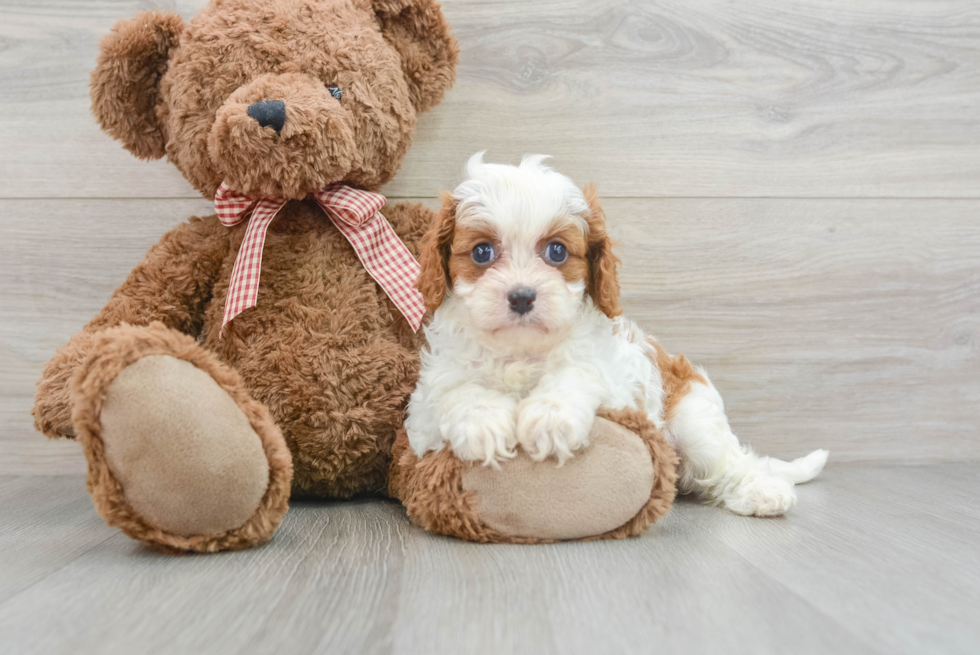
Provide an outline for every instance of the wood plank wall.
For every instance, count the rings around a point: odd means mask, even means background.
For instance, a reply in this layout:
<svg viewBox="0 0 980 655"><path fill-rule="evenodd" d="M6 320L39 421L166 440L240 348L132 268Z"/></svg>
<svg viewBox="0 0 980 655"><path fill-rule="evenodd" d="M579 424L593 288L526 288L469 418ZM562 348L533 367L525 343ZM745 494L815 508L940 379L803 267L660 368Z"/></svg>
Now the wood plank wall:
<svg viewBox="0 0 980 655"><path fill-rule="evenodd" d="M706 366L725 397L736 432L762 452L787 457L819 446L831 448L833 461L979 460L980 441L980 5L971 0L612 1L600 0L446 0L443 6L463 47L458 83L439 107L421 119L413 148L387 195L433 202L440 189L452 186L466 157L483 148L491 160L516 162L524 152L550 153L556 167L582 182L597 181L623 260L624 307L671 350L684 352ZM6 0L0 6L0 457L0 474L80 472L85 467L76 444L48 442L30 427L33 386L46 359L96 311L159 235L189 215L210 213L208 206L167 162L140 163L99 131L88 111L87 82L99 39L116 20L155 6L194 15L202 1Z"/></svg>

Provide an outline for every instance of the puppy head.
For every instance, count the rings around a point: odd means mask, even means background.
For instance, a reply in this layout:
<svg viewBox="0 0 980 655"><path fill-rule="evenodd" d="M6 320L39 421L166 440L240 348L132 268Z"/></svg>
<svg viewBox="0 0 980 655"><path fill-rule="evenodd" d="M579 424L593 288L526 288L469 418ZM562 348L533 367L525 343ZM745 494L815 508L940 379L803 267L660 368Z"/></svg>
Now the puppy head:
<svg viewBox="0 0 980 655"><path fill-rule="evenodd" d="M527 156L518 167L484 163L481 151L468 160L465 180L450 194L444 194L442 210L421 244L421 274L418 284L428 308L434 310L449 300L456 319L481 340L509 351L526 351L549 347L566 335L583 311L592 304L609 317L619 315L619 288L616 271L617 260L606 230L604 216L591 187L581 190L568 178L543 165L546 156Z"/></svg>

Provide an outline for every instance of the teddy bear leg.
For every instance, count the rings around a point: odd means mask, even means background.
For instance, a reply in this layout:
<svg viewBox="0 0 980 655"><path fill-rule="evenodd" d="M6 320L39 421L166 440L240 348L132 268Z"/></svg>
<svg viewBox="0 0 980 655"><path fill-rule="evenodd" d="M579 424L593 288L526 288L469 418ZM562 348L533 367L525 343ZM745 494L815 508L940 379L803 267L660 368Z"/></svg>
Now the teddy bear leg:
<svg viewBox="0 0 980 655"><path fill-rule="evenodd" d="M675 493L676 457L660 432L641 412L627 411L604 414L597 418L588 445L559 468L554 461L536 462L522 452L496 469L471 462L461 462L448 447L418 459L410 448L403 430L396 439L389 491L404 502L411 520L435 532L474 541L530 543L624 537L640 534L669 510Z"/></svg>
<svg viewBox="0 0 980 655"><path fill-rule="evenodd" d="M287 510L292 472L291 456L282 436L266 408L249 395L237 374L189 337L157 323L144 328L124 325L96 334L91 352L74 375L71 387L73 424L88 461L88 487L98 511L108 522L135 539L164 550L205 552L242 549L268 541Z"/></svg>

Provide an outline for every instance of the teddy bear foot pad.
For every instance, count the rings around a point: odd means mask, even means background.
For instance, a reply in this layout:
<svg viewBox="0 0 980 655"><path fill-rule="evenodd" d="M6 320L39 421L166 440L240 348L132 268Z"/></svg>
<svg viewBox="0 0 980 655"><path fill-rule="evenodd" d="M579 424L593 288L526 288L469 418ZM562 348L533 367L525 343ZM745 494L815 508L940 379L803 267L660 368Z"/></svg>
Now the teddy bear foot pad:
<svg viewBox="0 0 980 655"><path fill-rule="evenodd" d="M389 493L403 502L410 518L421 527L440 534L483 543L547 543L578 540L617 539L639 535L670 510L675 492L677 456L662 434L640 410L601 411L593 427L589 445L559 468L554 461L534 462L524 454L501 465L500 470L459 460L449 447L418 457L411 449L405 429L400 430L394 443Z"/></svg>
<svg viewBox="0 0 980 655"><path fill-rule="evenodd" d="M516 536L558 540L579 539L608 532L626 523L640 511L649 500L654 484L654 468L643 439L627 429L604 419L597 419L597 425L591 436L592 443L560 467L553 461L537 463L521 450L515 459L501 463L500 470L480 465L470 465L462 474L462 488L474 494L477 500L476 511L484 524L499 532Z"/></svg>
<svg viewBox="0 0 980 655"><path fill-rule="evenodd" d="M250 398L235 375L189 339L160 326L141 328L125 326L105 332L73 386L75 424L89 463L89 487L100 513L112 525L151 545L178 550L216 550L243 547L267 540L280 521L288 497L289 457L280 433L260 404Z"/></svg>

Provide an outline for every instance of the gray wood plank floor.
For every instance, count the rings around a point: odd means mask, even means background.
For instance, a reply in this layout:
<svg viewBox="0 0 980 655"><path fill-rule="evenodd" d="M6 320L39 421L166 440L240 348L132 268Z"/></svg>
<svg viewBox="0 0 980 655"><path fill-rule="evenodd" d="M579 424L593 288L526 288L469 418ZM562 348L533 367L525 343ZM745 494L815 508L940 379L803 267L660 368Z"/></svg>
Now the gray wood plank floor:
<svg viewBox="0 0 980 655"><path fill-rule="evenodd" d="M294 504L272 544L252 551L206 556L164 556L145 549L101 523L78 476L0 478L0 652L9 653L461 653L811 653L964 654L980 652L980 512L975 501L980 465L891 466L854 464L831 466L822 478L800 489L800 506L782 520L749 519L681 499L672 513L643 537L626 541L546 546L479 546L434 536L411 525L398 504L380 500Z"/></svg>

